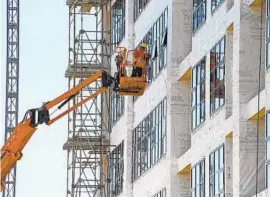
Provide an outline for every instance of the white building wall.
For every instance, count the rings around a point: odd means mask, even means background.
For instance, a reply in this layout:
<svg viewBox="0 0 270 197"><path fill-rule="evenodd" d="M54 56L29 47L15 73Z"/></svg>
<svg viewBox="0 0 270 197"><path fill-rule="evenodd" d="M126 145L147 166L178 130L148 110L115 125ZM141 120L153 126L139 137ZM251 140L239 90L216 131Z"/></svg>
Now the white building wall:
<svg viewBox="0 0 270 197"><path fill-rule="evenodd" d="M141 41L150 28L155 23L158 18L162 13L168 5L171 0L165 1L156 0L153 0L149 1L144 10L137 19L134 25L135 41L135 46Z"/></svg>
<svg viewBox="0 0 270 197"><path fill-rule="evenodd" d="M144 196L151 197L165 187L167 189L170 179L168 175L170 171L169 166L169 161L167 153L162 159L155 164L149 169L140 177L134 182L133 187L133 197L140 197ZM148 87L144 95L140 96L134 103L134 127L136 127L167 95L168 91L167 70L166 67L159 75ZM159 17L164 11L170 1L151 0L146 7L137 20L134 26L135 34L135 47L140 42Z"/></svg>
<svg viewBox="0 0 270 197"><path fill-rule="evenodd" d="M211 10L211 1L207 0L207 20L196 33L192 36L192 1L180 0L161 1L157 0L151 0L133 25L133 0L127 0L127 12L126 36L122 44L129 48L136 46L143 38L150 28L168 5L169 24L168 33L168 65L148 87L144 95L133 102L131 97L125 98L125 114L112 129L111 143L116 145L125 139L124 148L124 189L120 197L150 197L166 186L167 192L167 197L191 196L190 191L190 175L180 175L176 174L189 164L193 165L205 157L205 196L209 196L209 154L223 143L225 144L225 187L226 193L236 197L240 196L248 197L254 195L256 174L256 156L254 150L256 146L256 122L247 120L256 112L257 79L259 60L259 47L260 42L258 38L260 32L256 25L260 11L249 8L250 1L241 1L225 0L212 15ZM132 149L132 131L157 105L166 95L168 101L167 140L167 154L133 183L131 179ZM226 91L226 104L210 116L209 95L210 89L209 80L210 49L224 36L226 36L226 73L225 77ZM206 121L195 130L191 132L191 86L190 82L177 81L189 68L197 64L203 56L206 56ZM264 189L265 152L264 133L263 125L261 126L259 160L259 191ZM268 68L266 75L262 74L262 89L270 86L270 73ZM269 109L270 93L269 88L266 88L264 94L263 106ZM226 30L233 23L233 31ZM264 60L261 65L264 71ZM232 132L233 137L227 136Z"/></svg>
<svg viewBox="0 0 270 197"><path fill-rule="evenodd" d="M124 112L122 116L116 122L112 127L111 140L111 144L116 146L120 144L124 139L124 165L123 186L123 190L119 196L120 197L133 197L132 184L132 138L134 113L133 112L133 98L130 96L125 96L124 101ZM125 27L125 37L119 45L121 47L125 47L129 50L134 48L134 35L133 12L133 0L126 0L125 18L126 22ZM112 63L112 74L116 71L116 67L115 63ZM114 58L116 54L112 56L111 62L114 62Z"/></svg>
<svg viewBox="0 0 270 197"><path fill-rule="evenodd" d="M206 65L210 64L210 49L220 40L222 36L226 35L227 41L225 66L226 70L225 74L226 92L226 98L225 105L218 110L211 117L209 113L209 90L210 92L209 82L206 85L206 118L205 122L192 132L191 143L191 149L186 152L184 156L179 158L179 164L181 169L188 164L194 164L205 157L206 166L205 171L206 176L205 183L205 195L209 195L209 153L223 143L225 143L226 150L225 161L225 185L226 193L235 196L251 196L255 193L256 161L256 122L248 121L248 117L245 113L250 101L257 93L257 85L259 58L259 47L260 42L259 38L260 32L258 26L258 18L260 11L253 10L249 7L248 2L242 2L240 10L240 1L235 1L233 6L228 12L225 0L216 11L212 14L208 11L212 9L208 0L207 12L207 21L194 36L192 42L192 51L184 61L179 65L179 72L181 76L189 67L194 65L206 54ZM264 188L264 172L265 158L264 127L261 126L260 138L259 161L259 192ZM209 65L206 70L206 81L210 81L209 80ZM233 23L233 32L229 32L225 30ZM262 72L262 90L265 86L264 77L264 72ZM233 139L226 136L231 132L233 132ZM264 71L264 60L261 65ZM234 50L232 54L230 50ZM265 54L263 49L262 54Z"/></svg>

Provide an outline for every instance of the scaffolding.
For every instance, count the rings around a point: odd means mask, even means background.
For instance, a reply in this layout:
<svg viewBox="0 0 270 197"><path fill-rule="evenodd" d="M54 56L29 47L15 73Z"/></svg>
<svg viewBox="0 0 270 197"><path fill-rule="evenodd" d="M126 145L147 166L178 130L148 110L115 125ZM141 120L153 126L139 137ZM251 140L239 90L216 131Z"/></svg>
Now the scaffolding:
<svg viewBox="0 0 270 197"><path fill-rule="evenodd" d="M7 14L7 30L6 39L7 45L6 50L6 82L5 115L5 128L4 132L5 142L10 136L14 129L18 123L18 115L19 93L19 28L20 30L19 21L20 16L19 13L19 0L7 0L6 10ZM2 197L16 197L16 173L17 175L16 164L7 175L4 181L5 187L2 193Z"/></svg>
<svg viewBox="0 0 270 197"><path fill-rule="evenodd" d="M90 101L68 115L68 138L62 149L67 150L67 197L107 197L107 178L108 164L107 157L110 147L109 100L108 94L102 94ZM67 0L66 4L69 8L69 58L68 67L65 73L65 77L68 78L68 83L69 89L75 86L85 78L90 76L102 70L104 70L110 73L110 32L110 0ZM74 98L73 102L77 103L84 98L88 96L101 87L101 81L97 81L82 90L80 94Z"/></svg>

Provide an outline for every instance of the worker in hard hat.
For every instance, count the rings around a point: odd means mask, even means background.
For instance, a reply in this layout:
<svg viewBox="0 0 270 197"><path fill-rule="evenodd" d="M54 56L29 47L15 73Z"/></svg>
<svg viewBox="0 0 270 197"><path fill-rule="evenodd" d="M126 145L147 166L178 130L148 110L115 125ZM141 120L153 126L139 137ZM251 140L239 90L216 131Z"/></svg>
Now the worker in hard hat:
<svg viewBox="0 0 270 197"><path fill-rule="evenodd" d="M147 52L146 49L147 46L146 43L141 43L137 49L135 50L134 55L135 60L136 59L141 58L145 59L146 57Z"/></svg>
<svg viewBox="0 0 270 197"><path fill-rule="evenodd" d="M123 53L120 52L120 53L116 55L115 60L116 65L117 69L117 71L114 75L115 79L116 79L115 83L114 90L115 91L119 84L120 77L119 74L122 76L123 75L121 71L121 65L123 62L124 58Z"/></svg>
<svg viewBox="0 0 270 197"><path fill-rule="evenodd" d="M141 77L142 75L142 68L140 67L136 67L137 62L140 61L145 61L145 63L148 59L149 55L149 53L147 53L146 48L147 47L146 43L141 43L138 48L134 51L134 63L135 69L133 69L132 77Z"/></svg>
<svg viewBox="0 0 270 197"><path fill-rule="evenodd" d="M116 78L119 79L119 73L122 76L124 76L124 70L120 67L122 67L125 61L126 50L125 48L119 52L118 53L116 57L115 56L115 61L117 69L117 72L114 74L118 77Z"/></svg>
<svg viewBox="0 0 270 197"><path fill-rule="evenodd" d="M115 58L115 60L118 72L120 69L121 63L122 63L124 58L121 52L120 54L118 54Z"/></svg>

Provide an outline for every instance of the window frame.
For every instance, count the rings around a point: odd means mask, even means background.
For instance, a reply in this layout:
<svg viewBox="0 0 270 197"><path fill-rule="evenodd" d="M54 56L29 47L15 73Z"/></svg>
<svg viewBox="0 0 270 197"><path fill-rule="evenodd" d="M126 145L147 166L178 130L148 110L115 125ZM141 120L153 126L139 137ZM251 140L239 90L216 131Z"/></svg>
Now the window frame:
<svg viewBox="0 0 270 197"><path fill-rule="evenodd" d="M114 49L119 45L124 38L126 33L125 31L126 13L126 0L117 0L111 7L111 35L110 33L111 39L111 50L113 54ZM120 16L116 14L119 14L120 13L116 13L119 11L121 12Z"/></svg>
<svg viewBox="0 0 270 197"><path fill-rule="evenodd" d="M195 195L194 197L197 197L197 187L200 187L200 194L198 194L198 197L205 197L205 180L206 176L205 175L206 169L205 162L206 164L205 159L204 157L202 160L201 160L197 163L192 166L191 171L191 196L193 197L192 193L194 191L195 191ZM202 179L201 180L199 184L197 184L197 179L196 174L197 170L197 166L199 166L200 172L200 178L198 179ZM195 187L193 184L193 169L195 172ZM201 177L202 175L202 169L203 171L203 177ZM201 193L202 191L203 189L203 193ZM200 166L203 165L202 167Z"/></svg>
<svg viewBox="0 0 270 197"><path fill-rule="evenodd" d="M193 33L196 33L199 28L206 22L207 10L207 0L193 0L193 9L192 13L193 19L192 17L193 21ZM194 2L197 1L201 1L195 8L194 3ZM198 15L199 12L203 12L204 14L204 16L200 17ZM199 24L198 21L199 17L201 22ZM197 22L196 24L198 25L195 25L195 21ZM195 20L195 16L196 16L196 20Z"/></svg>
<svg viewBox="0 0 270 197"><path fill-rule="evenodd" d="M191 126L192 130L194 130L200 126L205 120L205 114L206 116L205 107L205 98L206 88L205 90L206 84L206 71L205 73L206 67L206 56L204 56L192 69L192 76L191 81L192 79L191 94L192 101L191 106L191 119L192 117ZM200 94L202 94L201 91L201 86L203 86L204 91L204 95L202 100L200 95L200 97L199 103L198 101L198 97L197 92L198 94L198 89L200 90ZM201 120L198 124L197 122L198 114L197 109L198 111L198 104L199 106L199 112L200 112L199 116ZM196 71L196 83L194 87L194 78L193 74L195 69ZM194 110L196 111L195 118L195 127L193 124L194 116L193 112ZM198 83L198 68L200 68L200 72L199 73L201 77L200 76L200 80ZM202 70L204 71L204 73L203 78L201 75ZM195 90L195 97L194 99L193 93ZM193 107L193 102L195 99L195 104ZM202 66L204 63L204 69L202 69ZM203 104L203 113L202 110L202 102Z"/></svg>
<svg viewBox="0 0 270 197"><path fill-rule="evenodd" d="M211 9L212 15L214 11L215 12L225 0L211 0Z"/></svg>
<svg viewBox="0 0 270 197"><path fill-rule="evenodd" d="M115 197L120 195L123 191L123 187L124 177L123 178L124 172L124 140L122 140L119 145L112 150L109 155L109 177L110 181L108 185L109 197Z"/></svg>
<svg viewBox="0 0 270 197"><path fill-rule="evenodd" d="M223 106L225 105L225 93L226 93L225 80L226 74L225 76L226 68L225 70L226 66L226 36L223 36L214 46L210 51L210 66L209 64L210 70L210 75L209 79L210 89L210 115L212 115L217 111ZM222 82L217 85L216 86L216 81L215 81L214 85L215 84L214 88L211 87L212 77L214 74L214 80L216 80L217 76L221 77L221 66L223 66L223 80L219 80ZM224 97L224 98L218 98L218 104L216 107L216 98L215 96L218 91L218 96L223 95L219 93L221 92L223 91ZM223 54L220 52L222 44L222 41L224 45L223 48L224 52ZM211 68L212 61L215 61L214 62L214 68ZM217 56L216 48L218 47L219 52ZM223 60L220 61L221 53L223 56ZM212 58L211 53L214 53L214 60L213 60L213 56ZM216 60L218 57L219 61L217 63ZM223 103L221 104L222 99L223 99ZM215 73L219 71L219 73L217 74ZM223 88L223 90L222 89L219 88Z"/></svg>
<svg viewBox="0 0 270 197"><path fill-rule="evenodd" d="M225 194L225 145L224 143L222 144L211 152L209 155L209 197L218 197L221 193ZM220 153L221 147L223 150L223 158L222 156L223 164L223 168L220 168ZM224 174L223 175L223 188L224 189L220 190L220 173ZM213 187L214 191L214 194L211 195L211 182L212 176L214 180L213 183L214 183L212 187ZM213 154L213 162L214 160L213 167L214 168L213 171L214 171L212 174L211 165L211 157ZM216 162L215 155L216 151L218 151L218 164L214 163ZM216 189L216 185L214 184L218 184L218 185L219 190L217 194L215 190ZM216 179L215 181L216 175L218 172L218 183L216 183ZM217 164L219 168L216 172L216 168L215 170L215 168Z"/></svg>
<svg viewBox="0 0 270 197"><path fill-rule="evenodd" d="M159 191L152 196L153 197L166 197L167 195L166 187L165 187Z"/></svg>
<svg viewBox="0 0 270 197"><path fill-rule="evenodd" d="M162 99L162 100L138 125L134 128L132 138L132 178L133 182L137 180L140 177L154 165L162 158L166 155L167 151L167 97ZM145 125L145 129L146 128L145 132L141 132ZM145 162L144 166L141 162ZM145 150L142 150L144 145Z"/></svg>
<svg viewBox="0 0 270 197"><path fill-rule="evenodd" d="M133 11L134 11L133 14L133 22L135 23L142 13L144 11L151 0L134 0ZM140 7L140 3L142 3L141 9Z"/></svg>
<svg viewBox="0 0 270 197"><path fill-rule="evenodd" d="M149 30L145 35L143 39L138 43L137 47L143 42L147 44L147 50L151 55L151 56L148 61L146 66L147 74L146 79L147 83L147 87L156 79L167 65L168 63L168 51L167 47L168 43L168 8L167 6L164 10ZM133 96L133 102L137 101L138 96ZM155 56L152 54L153 48L155 48Z"/></svg>
<svg viewBox="0 0 270 197"><path fill-rule="evenodd" d="M164 64L164 59L168 60L167 59L167 55L168 33L168 22L166 25L166 21L168 21L168 8L167 6L164 11L162 13L158 18L142 40L138 45L143 42L147 43L148 47L147 49L150 54L151 52L151 58L149 58L149 60L147 64L147 83L149 84L155 80L161 72L167 65L167 60ZM165 47L162 43L164 39L165 35L166 37L166 44ZM153 57L153 48L155 51L154 50L155 54Z"/></svg>
<svg viewBox="0 0 270 197"><path fill-rule="evenodd" d="M122 96L118 96L117 93L111 90L110 89L109 100L109 107L110 111L109 113L110 117L110 121L112 125L116 124L120 118L124 115L125 109L125 97L121 95ZM119 110L120 108L120 112Z"/></svg>

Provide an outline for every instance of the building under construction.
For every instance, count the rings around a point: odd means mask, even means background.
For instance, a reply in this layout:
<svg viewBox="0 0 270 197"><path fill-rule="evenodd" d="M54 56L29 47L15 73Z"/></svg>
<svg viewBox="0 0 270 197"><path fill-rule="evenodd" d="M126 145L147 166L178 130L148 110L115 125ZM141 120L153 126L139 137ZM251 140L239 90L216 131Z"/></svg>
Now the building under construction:
<svg viewBox="0 0 270 197"><path fill-rule="evenodd" d="M215 197L245 197L270 196L270 125L270 52L270 0L136 0L67 0L66 4L69 10L69 58L65 76L68 80L67 86L71 89L86 78L102 70L114 75L116 71L115 56L118 47L124 47L129 50L137 48L141 43L145 43L150 57L147 62L147 88L142 96L120 96L112 91L101 94L80 107L68 115L68 138L62 149L67 150L67 197ZM101 88L101 81L97 81L81 91L69 104L74 105Z"/></svg>
<svg viewBox="0 0 270 197"><path fill-rule="evenodd" d="M269 182L267 142L267 121L270 99L268 85L269 81L268 38L266 33L268 28L267 2L256 0L243 1L227 0L198 0L194 1L178 0L163 1L157 0L119 0L113 1L99 0L81 1L67 0L69 11L69 64L65 75L69 81L68 87L72 87L85 77L103 69L114 75L116 68L114 60L117 47L135 48L142 42L146 43L148 51L151 55L147 65L147 89L141 97L119 96L112 92L102 95L69 115L69 132L68 140L64 147L68 152L68 169L67 196L138 197L166 197L241 196L250 197L258 193L262 196L267 196ZM85 97L100 86L98 82L93 86L86 88L75 100Z"/></svg>

